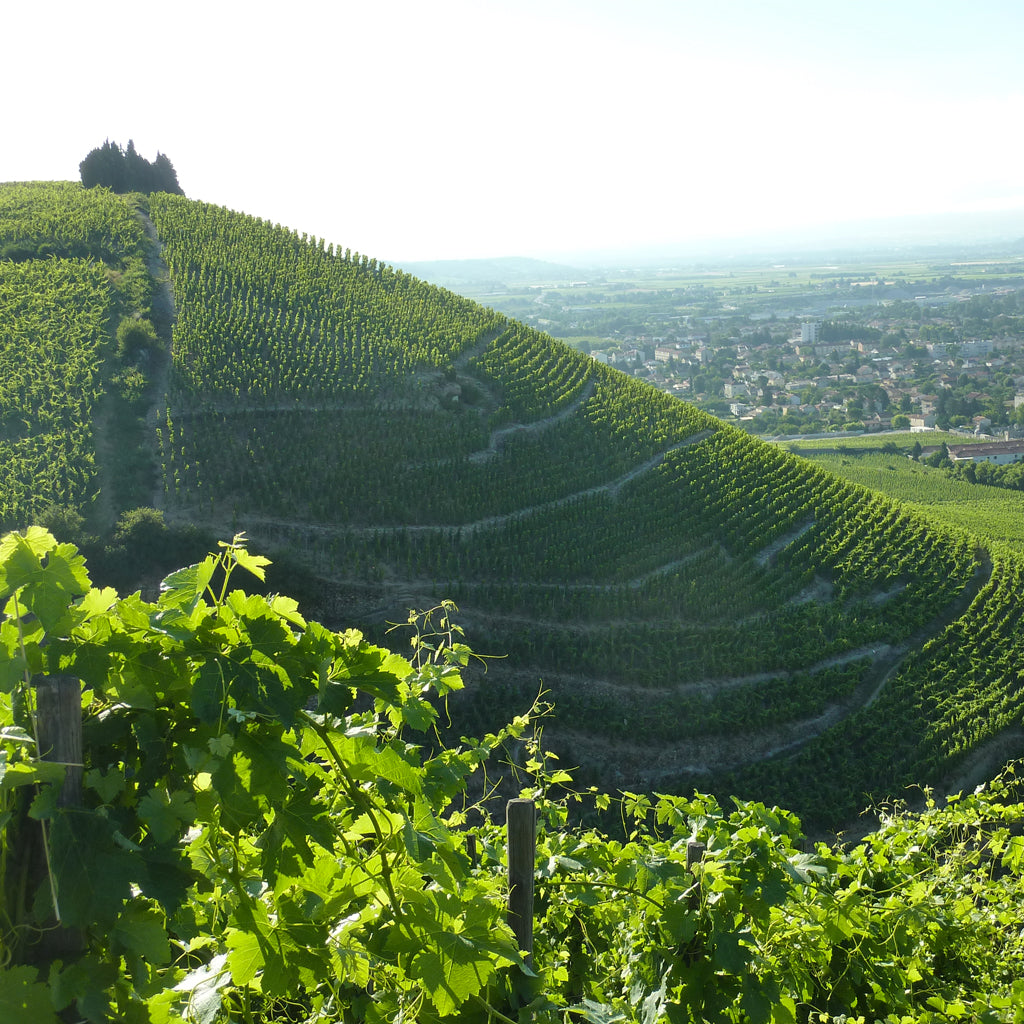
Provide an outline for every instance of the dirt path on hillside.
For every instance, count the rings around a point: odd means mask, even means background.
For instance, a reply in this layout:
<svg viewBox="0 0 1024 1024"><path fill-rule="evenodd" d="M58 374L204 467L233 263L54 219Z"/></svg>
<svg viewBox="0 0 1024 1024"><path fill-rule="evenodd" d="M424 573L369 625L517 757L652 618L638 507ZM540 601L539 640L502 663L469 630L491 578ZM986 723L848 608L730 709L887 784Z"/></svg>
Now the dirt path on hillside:
<svg viewBox="0 0 1024 1024"><path fill-rule="evenodd" d="M972 790L979 785L992 779L1009 761L1024 757L1024 728L1012 727L1004 730L972 752L958 766L956 771L948 774L940 780L938 785L943 797Z"/></svg>
<svg viewBox="0 0 1024 1024"><path fill-rule="evenodd" d="M167 348L167 354L154 361L151 377L152 396L146 418L146 435L155 450L155 427L157 410L164 405L170 362L170 327L174 318L174 301L167 268L160 256L161 246L154 226L148 215L138 209L137 215L151 244L146 257L147 269L155 284L151 313L152 320ZM115 397L108 390L101 398L95 411L93 425L97 472L96 476L98 492L88 516L97 531L104 532L113 526L118 510L114 505L112 475L122 439L115 437L114 408ZM158 508L162 506L163 493L162 482L158 480L152 504Z"/></svg>
<svg viewBox="0 0 1024 1024"><path fill-rule="evenodd" d="M560 681L575 687L582 685L595 692L620 697L623 693L638 695L648 693L660 695L668 693L682 696L691 695L711 698L724 691L743 688L787 677L793 673L784 669L763 671L742 676L718 677L679 681L666 686L638 687L633 683L607 680L597 680L581 676L561 673L544 672L539 668L519 670L530 675L543 674L546 680L554 682ZM867 659L877 662L887 659L902 650L903 645L873 644L835 654L794 671L811 674L831 668L840 667L858 660Z"/></svg>
<svg viewBox="0 0 1024 1024"><path fill-rule="evenodd" d="M791 754L856 711L873 705L909 656L965 612L992 575L992 561L984 553L965 589L932 621L899 645L873 645L828 658L806 670L812 672L871 656L875 663L869 676L847 698L832 702L817 715L781 724L761 732L732 736L713 734L681 738L678 748L662 747L657 749L657 766L651 767L652 747L649 742L607 739L551 725L547 734L557 744L568 743L584 762L596 758L598 763L616 763L629 785L642 784L654 788L684 774L709 774ZM944 783L944 792L954 792L986 777L1005 761L1024 752L1024 730L1008 730L973 753L960 773ZM535 679L543 676L545 682L614 693L618 696L631 693L642 702L644 691L622 684L533 670L517 670L516 677ZM667 688L676 693L700 693L709 697L722 690L754 685L785 674L767 672L749 676L702 680Z"/></svg>
<svg viewBox="0 0 1024 1024"><path fill-rule="evenodd" d="M163 244L149 215L139 210L139 216L151 245L147 258L147 267L154 284L154 295L152 304L154 325L164 345L165 352L154 364L151 384L152 398L145 419L147 440L152 446L155 460L159 465L160 451L156 437L156 429L166 416L172 359L173 326L176 319L176 304L168 266L162 256ZM151 502L153 508L164 510L164 483L162 474L157 472Z"/></svg>
<svg viewBox="0 0 1024 1024"><path fill-rule="evenodd" d="M201 408L175 410L175 419L180 420L213 412L223 416L242 416L246 417L304 412L376 411L393 406L407 408L416 402L401 399L400 387L368 400L334 399L323 401L298 400L259 405L235 402L204 402ZM588 379L572 402L555 414L526 423L514 423L491 430L486 446L468 454L467 459L470 463L483 463L497 458L509 438L543 433L574 415L595 394L596 386L594 379ZM463 373L456 376L456 384L461 377L463 384L472 386L481 400L485 411L492 411L498 407L498 400L486 382L477 377ZM441 371L420 372L409 379L430 383L438 393L444 389L444 378ZM497 336L497 332L491 332L459 357L459 365L469 362L473 353L480 354ZM414 464L416 468L443 467L446 459Z"/></svg>
<svg viewBox="0 0 1024 1024"><path fill-rule="evenodd" d="M588 399L592 397L596 389L593 379L586 382L579 395L561 411L552 416L525 424L518 423L496 429L491 433L487 447L472 453L468 456L468 462L477 463L489 461L496 457L504 446L507 439L514 436L531 435L541 433L574 415Z"/></svg>
<svg viewBox="0 0 1024 1024"><path fill-rule="evenodd" d="M754 560L759 566L764 567L770 563L781 551L798 540L813 528L816 521L812 518L800 524L792 530L780 537L760 551L754 556Z"/></svg>
<svg viewBox="0 0 1024 1024"><path fill-rule="evenodd" d="M675 571L703 557L712 548L708 547L691 553L674 561L660 565L649 571L620 582L610 583L556 583L516 580L516 589L567 592L605 592L615 589L624 588L636 591L651 580ZM474 581L462 581L460 585L468 589L491 586L491 584ZM713 545L724 561L731 562L733 558L719 545ZM544 624L548 620L529 620L523 616L522 621L527 622L534 621L538 624ZM609 623L601 622L600 629ZM645 617L644 622L652 621Z"/></svg>
<svg viewBox="0 0 1024 1024"><path fill-rule="evenodd" d="M980 549L981 556L973 574L964 589L944 611L925 626L913 634L906 644L910 649L919 649L926 642L939 634L967 611L973 601L991 578L994 565L987 550ZM876 702L887 684L901 666L904 658L900 659L891 665L876 687L864 702L864 708L868 708Z"/></svg>
<svg viewBox="0 0 1024 1024"><path fill-rule="evenodd" d="M445 371L418 369L379 392L360 392L328 398L306 398L296 397L272 402L255 402L244 399L218 399L204 395L195 408L182 405L172 410L175 420L212 414L227 417L238 416L242 417L267 416L300 412L384 411L414 408L438 408L437 394L446 390ZM497 328L487 332L459 355L453 363L457 368L479 353L500 336L501 329ZM492 411L499 404L491 389L480 379L463 375L463 379L472 383L482 400L484 412Z"/></svg>

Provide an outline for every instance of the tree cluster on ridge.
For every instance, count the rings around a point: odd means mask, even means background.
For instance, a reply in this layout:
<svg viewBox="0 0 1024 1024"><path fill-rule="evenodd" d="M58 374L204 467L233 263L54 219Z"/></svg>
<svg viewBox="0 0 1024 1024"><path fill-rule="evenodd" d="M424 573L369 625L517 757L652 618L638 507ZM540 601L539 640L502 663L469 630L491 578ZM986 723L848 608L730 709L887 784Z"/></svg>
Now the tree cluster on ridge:
<svg viewBox="0 0 1024 1024"><path fill-rule="evenodd" d="M148 161L136 151L133 140L129 140L127 149L123 151L118 143L112 143L108 138L102 146L91 150L79 165L82 184L87 188L106 186L116 193L137 192L147 193L162 192L185 195L178 182L176 172L169 158L159 151L153 162Z"/></svg>

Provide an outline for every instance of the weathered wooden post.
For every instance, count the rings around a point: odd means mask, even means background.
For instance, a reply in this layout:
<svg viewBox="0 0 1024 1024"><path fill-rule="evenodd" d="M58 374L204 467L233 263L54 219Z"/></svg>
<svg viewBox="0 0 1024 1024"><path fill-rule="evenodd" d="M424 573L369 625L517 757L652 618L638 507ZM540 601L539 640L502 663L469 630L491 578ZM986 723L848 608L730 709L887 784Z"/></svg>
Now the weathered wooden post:
<svg viewBox="0 0 1024 1024"><path fill-rule="evenodd" d="M80 806L82 797L83 765L81 705L82 692L80 679L69 676L36 676L33 680L36 694L39 753L42 759L66 765L65 778L56 803L61 807Z"/></svg>
<svg viewBox="0 0 1024 1024"><path fill-rule="evenodd" d="M82 799L83 765L81 704L82 691L80 679L69 676L36 676L33 680L36 696L36 724L40 758L44 760L64 764L65 776L56 804L62 808L80 806ZM84 945L79 929L65 928L58 917L44 933L36 950L36 956L45 961L78 953ZM48 877L50 868L47 863L46 850L40 833L29 875L40 884Z"/></svg>
<svg viewBox="0 0 1024 1024"><path fill-rule="evenodd" d="M688 840L686 850L686 869L694 879L693 885L689 897L689 906L693 909L698 909L700 905L700 898L699 877L694 868L703 858L706 851L706 844L695 840Z"/></svg>
<svg viewBox="0 0 1024 1024"><path fill-rule="evenodd" d="M532 967L534 883L534 870L536 850L536 804L532 799L514 799L507 802L506 815L509 897L507 921L515 936L520 949L528 966Z"/></svg>

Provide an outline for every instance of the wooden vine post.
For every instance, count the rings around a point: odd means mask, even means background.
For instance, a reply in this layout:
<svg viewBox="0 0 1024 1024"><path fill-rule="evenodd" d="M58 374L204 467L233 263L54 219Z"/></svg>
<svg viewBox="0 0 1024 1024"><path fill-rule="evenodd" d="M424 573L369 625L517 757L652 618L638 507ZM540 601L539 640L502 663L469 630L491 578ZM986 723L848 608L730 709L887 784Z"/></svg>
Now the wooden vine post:
<svg viewBox="0 0 1024 1024"><path fill-rule="evenodd" d="M63 808L80 806L82 799L83 765L81 704L82 692L80 679L69 676L36 676L33 680L36 696L36 724L40 758L65 765L65 777L57 799L57 807ZM63 927L57 919L53 923L54 927L45 931L37 949L37 955L45 961L79 952L83 946L82 937L77 929ZM41 841L35 845L29 876L41 883L48 877L50 871L44 846Z"/></svg>
<svg viewBox="0 0 1024 1024"><path fill-rule="evenodd" d="M693 909L700 908L701 896L699 885L699 876L694 867L701 862L706 852L706 844L692 839L687 842L686 851L686 869L695 879L689 898L689 906Z"/></svg>
<svg viewBox="0 0 1024 1024"><path fill-rule="evenodd" d="M536 804L532 799L514 799L507 802L506 815L509 897L507 921L513 932L526 963L532 968L533 933L534 877L536 846Z"/></svg>
<svg viewBox="0 0 1024 1024"><path fill-rule="evenodd" d="M82 798L83 766L81 706L82 692L80 679L69 676L37 676L32 680L36 691L38 739L41 759L66 765L65 778L57 800L58 807L80 806Z"/></svg>

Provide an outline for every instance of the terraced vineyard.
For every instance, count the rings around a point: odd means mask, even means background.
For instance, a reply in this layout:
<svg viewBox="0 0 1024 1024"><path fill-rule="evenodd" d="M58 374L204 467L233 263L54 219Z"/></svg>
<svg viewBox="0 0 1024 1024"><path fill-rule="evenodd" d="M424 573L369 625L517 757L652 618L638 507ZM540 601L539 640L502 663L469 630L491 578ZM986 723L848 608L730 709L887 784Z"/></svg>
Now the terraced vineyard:
<svg viewBox="0 0 1024 1024"><path fill-rule="evenodd" d="M171 275L177 311L169 386L159 397L151 441L162 471L155 499L172 522L208 524L223 537L244 529L258 550L286 549L320 577L319 617L334 626L360 626L376 641L411 609L452 597L475 651L497 656L465 692L448 698L454 735L492 730L543 691L555 707L544 741L603 787L688 792L694 787L783 802L820 828L848 822L865 805L912 782L952 781L995 738L1020 722L1017 624L1022 564L1015 553L994 548L748 436L504 317L369 260L245 216L172 196L153 196L151 213Z"/></svg>
<svg viewBox="0 0 1024 1024"><path fill-rule="evenodd" d="M0 528L26 522L52 504L89 510L98 493L95 422L104 389L104 366L112 341L112 318L137 280L147 278L141 255L142 227L122 197L86 191L68 183L35 183L0 187L0 308Z"/></svg>

